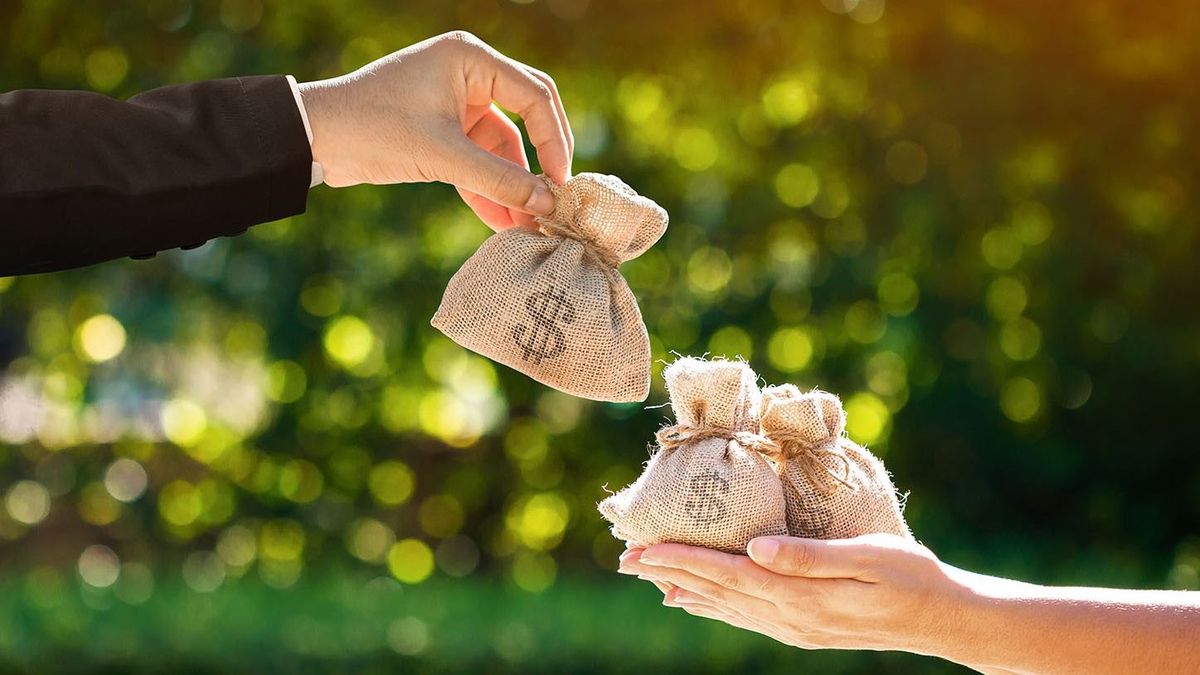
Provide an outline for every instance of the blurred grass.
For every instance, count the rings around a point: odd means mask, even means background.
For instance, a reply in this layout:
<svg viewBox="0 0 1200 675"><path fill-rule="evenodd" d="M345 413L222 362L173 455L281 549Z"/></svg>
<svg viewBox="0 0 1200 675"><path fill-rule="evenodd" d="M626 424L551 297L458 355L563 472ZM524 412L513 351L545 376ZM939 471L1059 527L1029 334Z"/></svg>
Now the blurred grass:
<svg viewBox="0 0 1200 675"><path fill-rule="evenodd" d="M251 581L227 585L209 594L196 594L177 580L160 587L145 604L130 605L107 593L68 591L52 596L26 586L6 585L0 603L0 672L73 672L84 669L112 672L186 671L195 672L696 672L873 672L935 666L933 660L904 654L857 655L841 652L800 652L759 636L657 606L662 595L645 583L569 578L545 594L533 595L499 584L475 580L404 588L386 577L368 581L359 574L321 575L285 592ZM954 672L953 667L939 667L929 672Z"/></svg>

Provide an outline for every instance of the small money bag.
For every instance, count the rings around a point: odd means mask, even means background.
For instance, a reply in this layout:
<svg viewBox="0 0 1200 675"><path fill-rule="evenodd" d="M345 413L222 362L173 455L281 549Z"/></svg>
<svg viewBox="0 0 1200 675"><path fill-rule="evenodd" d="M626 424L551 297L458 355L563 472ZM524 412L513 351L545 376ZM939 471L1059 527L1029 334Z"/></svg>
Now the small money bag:
<svg viewBox="0 0 1200 675"><path fill-rule="evenodd" d="M794 385L766 387L762 396L760 429L774 446L774 459L783 484L788 530L792 536L820 539L847 538L869 533L891 533L911 538L911 533L901 514L901 505L889 475L881 461L868 451L844 436L846 414L837 396L818 390L802 393Z"/></svg>
<svg viewBox="0 0 1200 675"><path fill-rule="evenodd" d="M644 400L649 392L650 350L648 335L637 302L617 266L642 254L662 236L667 226L667 213L651 200L638 195L618 177L583 172L560 186L546 180L556 199L556 209L548 216L538 218L539 232L517 227L492 235L452 278L431 324L464 347L513 368L549 386L571 394L595 400L628 402Z"/></svg>
<svg viewBox="0 0 1200 675"><path fill-rule="evenodd" d="M756 434L759 393L756 374L743 362L707 361L685 356L667 367L664 374L677 424L657 432L658 447L637 481L598 504L601 514L612 523L615 537L641 545L670 542L699 546L743 554L747 543L756 536L787 535L784 500L779 478L759 449L767 442Z"/></svg>

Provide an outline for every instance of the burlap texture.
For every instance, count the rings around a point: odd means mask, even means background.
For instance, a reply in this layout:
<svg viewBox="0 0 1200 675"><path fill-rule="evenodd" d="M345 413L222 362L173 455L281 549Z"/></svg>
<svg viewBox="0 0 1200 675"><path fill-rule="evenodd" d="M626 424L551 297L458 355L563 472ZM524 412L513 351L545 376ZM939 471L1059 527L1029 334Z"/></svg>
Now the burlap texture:
<svg viewBox="0 0 1200 675"><path fill-rule="evenodd" d="M844 437L846 414L838 398L833 394L816 390L804 394L792 384L765 388L762 396L760 430L777 448L777 468L783 484L788 530L792 536L820 539L847 538L869 533L891 533L911 538L911 533L901 514L901 504L889 475L881 461L869 451Z"/></svg>
<svg viewBox="0 0 1200 675"><path fill-rule="evenodd" d="M667 213L651 200L640 196L616 177L585 172L558 186L547 180L557 203L553 213L538 220L539 232L517 227L492 235L452 278L431 324L458 344L522 372L540 382L570 394L596 400L626 402L645 400L649 390L650 350L648 336L637 302L616 266L642 254L661 237L667 226Z"/></svg>
<svg viewBox="0 0 1200 675"><path fill-rule="evenodd" d="M746 545L753 537L787 534L784 500L780 482L768 460L754 448L766 441L757 436L757 408L760 394L753 371L744 362L706 361L685 356L668 366L664 374L677 424L659 432L659 446L637 481L598 504L601 514L612 523L615 537L641 545L675 542L744 554Z"/></svg>

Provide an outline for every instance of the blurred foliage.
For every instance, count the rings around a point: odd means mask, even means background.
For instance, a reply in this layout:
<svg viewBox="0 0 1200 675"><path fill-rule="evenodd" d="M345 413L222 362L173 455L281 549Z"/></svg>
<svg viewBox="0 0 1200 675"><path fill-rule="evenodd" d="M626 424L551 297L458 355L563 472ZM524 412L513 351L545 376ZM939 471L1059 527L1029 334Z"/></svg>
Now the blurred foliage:
<svg viewBox="0 0 1200 675"><path fill-rule="evenodd" d="M254 580L199 593L176 581L130 601L127 592L107 593L85 586L82 593L67 592L65 582L44 576L23 585L0 585L0 611L21 616L21 621L0 622L0 648L10 660L9 668L45 672L54 664L100 663L107 672L341 672L364 673L427 672L499 672L544 673L792 671L799 661L815 672L907 671L925 665L933 672L955 672L946 663L899 653L871 655L870 660L848 651L810 652L798 657L796 651L762 636L695 619L682 612L660 606L661 593L648 584L605 585L564 575L552 591L535 594L479 579L434 580L408 588L382 578L370 581L349 570L308 578L296 587L280 591Z"/></svg>
<svg viewBox="0 0 1200 675"><path fill-rule="evenodd" d="M657 371L672 352L742 355L769 381L823 387L844 396L851 435L884 456L908 502L915 533L951 564L1041 583L1200 588L1200 460L1185 425L1200 394L1200 271L1195 267L1200 103L1191 72L1200 60L1200 5L1181 1L1132 5L1111 0L1046 3L733 0L707 3L470 0L451 3L223 0L96 1L18 0L0 4L0 88L89 88L120 97L167 83L240 74L291 73L303 80L336 75L426 36L461 27L556 77L577 135L576 168L616 174L669 209L673 225L658 247L622 268L641 302L658 362L649 406L666 400ZM68 273L0 281L0 563L4 570L0 661L13 668L160 667L356 669L395 658L420 668L535 668L719 670L806 666L828 671L939 670L939 663L904 655L800 653L657 607L654 591L612 574L618 550L593 504L635 476L663 409L574 400L455 346L427 324L452 273L489 233L444 185L313 190L307 214L149 262L120 261ZM298 632L274 631L293 612ZM173 613L231 621L179 622Z"/></svg>

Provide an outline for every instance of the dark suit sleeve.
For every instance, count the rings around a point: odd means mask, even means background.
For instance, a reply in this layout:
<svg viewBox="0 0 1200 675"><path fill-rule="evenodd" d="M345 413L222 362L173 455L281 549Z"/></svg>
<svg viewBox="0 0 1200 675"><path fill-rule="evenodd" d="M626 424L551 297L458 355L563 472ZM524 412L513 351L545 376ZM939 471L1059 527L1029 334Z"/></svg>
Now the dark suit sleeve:
<svg viewBox="0 0 1200 675"><path fill-rule="evenodd" d="M311 173L311 150L291 88L283 75L226 79L150 90L123 102L92 93L30 90L0 94L0 277L59 270L126 256L149 256L166 249L197 246L214 237L238 235L252 225L304 212Z"/></svg>

